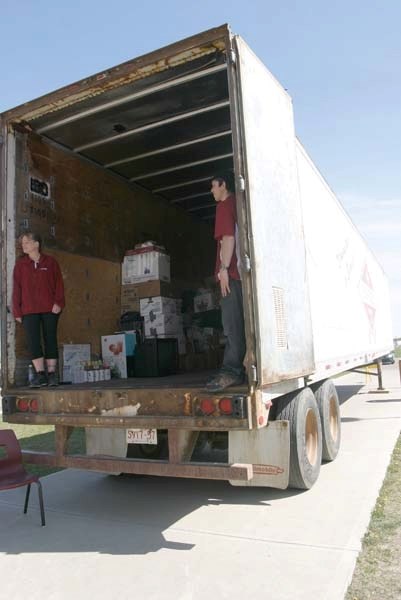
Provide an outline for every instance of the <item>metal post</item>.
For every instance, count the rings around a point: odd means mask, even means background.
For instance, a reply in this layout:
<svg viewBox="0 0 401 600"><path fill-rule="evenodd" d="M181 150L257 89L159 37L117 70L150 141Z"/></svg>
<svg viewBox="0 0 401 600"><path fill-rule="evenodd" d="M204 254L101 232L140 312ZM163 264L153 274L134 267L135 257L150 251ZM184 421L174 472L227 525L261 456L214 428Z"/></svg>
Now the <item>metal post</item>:
<svg viewBox="0 0 401 600"><path fill-rule="evenodd" d="M383 391L384 389L382 382L382 367L381 360L379 359L376 361L378 373L378 389L379 391Z"/></svg>

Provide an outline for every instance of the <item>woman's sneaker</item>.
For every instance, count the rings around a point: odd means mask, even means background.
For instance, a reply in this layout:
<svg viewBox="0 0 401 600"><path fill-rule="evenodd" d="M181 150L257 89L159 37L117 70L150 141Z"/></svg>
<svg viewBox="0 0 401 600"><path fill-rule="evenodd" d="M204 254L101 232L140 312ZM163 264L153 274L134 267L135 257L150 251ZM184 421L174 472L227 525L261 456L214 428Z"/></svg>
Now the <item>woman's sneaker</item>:
<svg viewBox="0 0 401 600"><path fill-rule="evenodd" d="M40 371L40 372L35 373L31 382L29 386L32 388L36 388L43 387L48 385L48 380L44 371Z"/></svg>
<svg viewBox="0 0 401 600"><path fill-rule="evenodd" d="M50 386L54 387L59 385L58 377L56 372L52 372L48 373L48 386Z"/></svg>

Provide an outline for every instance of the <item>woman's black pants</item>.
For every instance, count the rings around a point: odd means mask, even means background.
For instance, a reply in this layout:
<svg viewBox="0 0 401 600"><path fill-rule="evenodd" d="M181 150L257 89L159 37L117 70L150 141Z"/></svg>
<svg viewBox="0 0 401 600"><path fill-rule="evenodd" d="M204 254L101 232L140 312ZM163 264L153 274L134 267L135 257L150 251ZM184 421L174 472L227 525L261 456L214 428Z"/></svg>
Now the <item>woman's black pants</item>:
<svg viewBox="0 0 401 600"><path fill-rule="evenodd" d="M58 359L57 334L57 328L59 315L52 313L38 313L36 314L30 314L22 316L22 321L25 331L29 348L31 355L31 359L35 359L43 357L47 359ZM41 340L41 334L43 335L44 349L43 353Z"/></svg>

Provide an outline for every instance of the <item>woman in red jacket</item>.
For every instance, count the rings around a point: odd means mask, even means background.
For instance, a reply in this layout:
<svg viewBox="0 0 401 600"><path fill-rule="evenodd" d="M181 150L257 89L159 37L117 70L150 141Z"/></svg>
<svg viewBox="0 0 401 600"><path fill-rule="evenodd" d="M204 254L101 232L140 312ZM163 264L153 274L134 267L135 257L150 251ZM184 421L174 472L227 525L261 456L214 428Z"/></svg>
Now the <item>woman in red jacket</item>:
<svg viewBox="0 0 401 600"><path fill-rule="evenodd" d="M17 322L22 323L25 330L35 372L31 387L52 386L58 385L58 379L56 371L58 355L57 338L57 327L59 316L65 304L63 279L59 265L54 258L41 252L41 237L33 232L26 232L20 238L22 249L25 256L17 261L14 268L13 281L13 314ZM41 332L43 333L44 347L44 353L41 342ZM47 376L45 370L45 361L47 369Z"/></svg>

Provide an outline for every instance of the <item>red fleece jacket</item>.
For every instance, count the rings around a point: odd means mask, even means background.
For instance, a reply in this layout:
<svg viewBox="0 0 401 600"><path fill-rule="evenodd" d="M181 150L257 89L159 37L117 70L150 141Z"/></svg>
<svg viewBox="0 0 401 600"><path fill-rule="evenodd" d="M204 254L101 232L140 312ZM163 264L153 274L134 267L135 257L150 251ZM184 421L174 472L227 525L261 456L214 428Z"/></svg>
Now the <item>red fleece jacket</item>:
<svg viewBox="0 0 401 600"><path fill-rule="evenodd" d="M59 305L63 309L65 305L64 286L61 271L57 261L49 255L41 254L38 264L31 260L27 255L18 260L14 268L13 279L13 287L12 308L14 317L19 318L27 314L43 313L47 313L51 312L54 304Z"/></svg>

